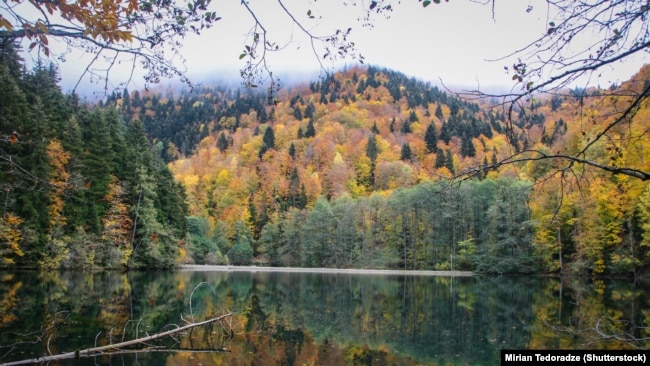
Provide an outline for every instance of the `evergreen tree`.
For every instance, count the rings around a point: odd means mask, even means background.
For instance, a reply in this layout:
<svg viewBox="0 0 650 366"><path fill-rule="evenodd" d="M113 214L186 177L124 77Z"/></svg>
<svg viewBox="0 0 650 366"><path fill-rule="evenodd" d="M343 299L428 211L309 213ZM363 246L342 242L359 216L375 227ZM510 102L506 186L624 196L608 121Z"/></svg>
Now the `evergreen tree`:
<svg viewBox="0 0 650 366"><path fill-rule="evenodd" d="M411 110L409 117L409 122L415 122L419 121L417 115L414 110Z"/></svg>
<svg viewBox="0 0 650 366"><path fill-rule="evenodd" d="M372 129L371 127L371 132L374 134L379 134L380 132L377 126L376 121L373 124Z"/></svg>
<svg viewBox="0 0 650 366"><path fill-rule="evenodd" d="M461 155L464 157L474 157L476 154L476 150L473 142L470 136L466 133L467 134L463 134L463 136L461 140Z"/></svg>
<svg viewBox="0 0 650 366"><path fill-rule="evenodd" d="M453 158L453 156L450 149L446 151L445 162L446 166L451 173L454 174L455 174L455 168Z"/></svg>
<svg viewBox="0 0 650 366"><path fill-rule="evenodd" d="M101 218L109 207L102 198L107 195L111 181L113 155L117 153L111 150L110 133L103 111L96 110L91 112L84 110L79 115L79 122L84 143L84 148L81 157L81 171L86 189L76 191L76 198L69 207L70 215L70 223L74 226L86 226L86 232L98 234L102 231Z"/></svg>
<svg viewBox="0 0 650 366"><path fill-rule="evenodd" d="M493 151L493 153L491 157L491 162L492 170L495 171L498 169L497 164L498 166L498 161L497 156L495 151Z"/></svg>
<svg viewBox="0 0 650 366"><path fill-rule="evenodd" d="M428 126L425 133L424 139L427 149L428 153L433 153L437 152L437 144L438 138L437 133L435 127L433 123L432 123L428 125Z"/></svg>
<svg viewBox="0 0 650 366"><path fill-rule="evenodd" d="M300 192L299 190L301 186L297 168L295 166L291 173L289 184L289 192L291 201L290 202L290 206L294 207L298 206Z"/></svg>
<svg viewBox="0 0 650 366"><path fill-rule="evenodd" d="M217 147L221 153L224 153L226 149L227 149L229 144L225 134L226 133L222 131L217 142Z"/></svg>
<svg viewBox="0 0 650 366"><path fill-rule="evenodd" d="M311 119L314 117L315 109L315 108L312 102L310 101L305 109L303 116L304 118L308 118Z"/></svg>
<svg viewBox="0 0 650 366"><path fill-rule="evenodd" d="M300 121L303 119L303 115L301 109L297 106L295 106L294 109L293 114L294 118L298 121Z"/></svg>
<svg viewBox="0 0 650 366"><path fill-rule="evenodd" d="M412 158L412 152L410 147L408 143L404 143L401 148L401 151L400 160L405 161L410 161Z"/></svg>
<svg viewBox="0 0 650 366"><path fill-rule="evenodd" d="M438 169L443 167L446 166L445 153L443 150L438 149L436 153L435 168Z"/></svg>
<svg viewBox="0 0 650 366"><path fill-rule="evenodd" d="M444 117L441 107L440 103L437 103L436 109L434 113L435 116L440 120L442 120Z"/></svg>
<svg viewBox="0 0 650 366"><path fill-rule="evenodd" d="M297 159L296 158L296 149L294 144L293 141L290 145L288 152L292 159L293 160Z"/></svg>
<svg viewBox="0 0 650 366"><path fill-rule="evenodd" d="M401 127L401 132L404 134L412 133L411 122L408 120L404 120Z"/></svg>
<svg viewBox="0 0 650 366"><path fill-rule="evenodd" d="M263 138L263 143L270 149L274 149L275 147L275 139L274 132L272 126L267 126L264 133Z"/></svg>
<svg viewBox="0 0 650 366"><path fill-rule="evenodd" d="M363 79L359 81L357 85L356 92L359 94L363 94L364 90L365 92L366 85Z"/></svg>
<svg viewBox="0 0 650 366"><path fill-rule="evenodd" d="M389 129L391 133L394 133L395 131L395 118L393 117L389 126Z"/></svg>
<svg viewBox="0 0 650 366"><path fill-rule="evenodd" d="M366 154L370 159L373 165L376 160L378 155L379 155L379 151L375 135L371 133L371 135L368 139L366 150Z"/></svg>
<svg viewBox="0 0 650 366"><path fill-rule="evenodd" d="M304 136L306 138L315 137L316 133L315 128L313 123L313 119L310 119L307 125L307 127Z"/></svg>
<svg viewBox="0 0 650 366"><path fill-rule="evenodd" d="M296 206L297 209L303 209L307 206L308 200L308 198L306 192L305 185L301 184L300 190L300 194L298 202Z"/></svg>
<svg viewBox="0 0 650 366"><path fill-rule="evenodd" d="M443 121L441 129L439 138L448 146L451 139L451 133L449 123Z"/></svg>

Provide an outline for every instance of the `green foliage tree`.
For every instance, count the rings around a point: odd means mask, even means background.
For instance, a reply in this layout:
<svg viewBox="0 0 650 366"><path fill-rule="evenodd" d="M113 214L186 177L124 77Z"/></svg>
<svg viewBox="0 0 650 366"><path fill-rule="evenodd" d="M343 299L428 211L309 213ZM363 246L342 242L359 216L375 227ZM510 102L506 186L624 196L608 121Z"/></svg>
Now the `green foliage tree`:
<svg viewBox="0 0 650 366"><path fill-rule="evenodd" d="M235 223L235 230L233 240L233 245L227 253L227 256L230 263L234 265L248 265L252 263L253 256L252 239L250 231L244 222L240 221Z"/></svg>
<svg viewBox="0 0 650 366"><path fill-rule="evenodd" d="M309 214L305 223L301 253L302 257L302 264L308 267L325 267L330 265L335 258L333 256L333 248L335 244L333 240L335 234L334 217L331 206L325 198L321 197L317 201L313 209Z"/></svg>

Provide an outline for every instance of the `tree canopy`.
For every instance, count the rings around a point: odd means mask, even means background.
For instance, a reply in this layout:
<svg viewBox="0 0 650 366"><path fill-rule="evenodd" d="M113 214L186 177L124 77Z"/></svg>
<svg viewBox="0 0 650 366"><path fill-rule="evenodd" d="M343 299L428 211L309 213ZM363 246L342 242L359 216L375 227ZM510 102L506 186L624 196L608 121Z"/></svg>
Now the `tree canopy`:
<svg viewBox="0 0 650 366"><path fill-rule="evenodd" d="M219 20L219 6L210 7L210 0L193 0L189 2L122 0L112 2L93 0L74 2L43 2L12 0L0 4L0 41L29 40L28 50L50 58L63 58L70 49L81 49L94 55L82 75L104 82L107 89L109 74L118 63L131 63L134 70L138 64L146 70L145 79L147 85L157 83L163 77L173 76L191 84L184 69L181 49L185 35L198 34ZM623 0L583 2L577 4L570 0L547 1L527 6L530 12L534 6L546 6L548 20L546 30L526 45L495 61L504 63L504 68L514 84L510 92L493 94L479 89L467 91L464 96L472 98L498 97L512 124L515 112L530 117L524 109L541 93L564 94L579 81L583 91L598 80L597 76L605 66L613 65L639 53L647 53L650 45L649 22L650 6L646 0L627 1ZM313 25L329 21L315 4L307 4L306 14L302 14L304 8L278 0L271 5L286 17L279 21L291 23L296 31L308 38L310 47L324 72L328 61L349 58L363 63L365 59L354 42L354 25L321 31ZM244 0L241 5L250 17L251 27L239 58L242 62L241 74L244 84L250 86L268 85L269 100L274 101L280 82L267 62L268 53L283 51L286 45L280 44L281 35L275 33L254 3ZM623 174L644 180L650 179L649 172L626 166L603 166L586 157L590 144L583 149L573 154L551 154L524 146L517 147L511 159L498 162L503 165L519 160L560 159L570 166L575 163L588 164L615 174ZM360 26L372 28L378 17L390 18L391 14L400 11L401 1L374 0L369 2L335 4L348 6L345 11L358 11ZM626 106L619 107L609 126L594 138L592 142L609 138L611 129L629 119L650 93L647 87L615 94L620 98L626 98ZM444 11L455 4L445 4L441 1L417 0L426 11ZM53 55L50 40L54 38L62 40L68 47L62 54ZM499 17L495 0L485 1L486 9L498 23ZM474 175L477 171L465 171L464 175Z"/></svg>

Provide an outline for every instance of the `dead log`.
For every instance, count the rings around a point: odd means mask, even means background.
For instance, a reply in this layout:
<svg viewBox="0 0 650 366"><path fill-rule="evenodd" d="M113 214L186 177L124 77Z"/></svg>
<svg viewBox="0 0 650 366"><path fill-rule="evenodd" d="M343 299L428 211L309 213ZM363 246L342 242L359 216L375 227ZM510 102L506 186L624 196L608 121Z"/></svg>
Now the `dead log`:
<svg viewBox="0 0 650 366"><path fill-rule="evenodd" d="M196 327L213 323L232 316L232 313L229 313L197 323L193 323L167 331L144 337L104 346L96 347L55 355L46 356L38 358L16 361L0 364L0 366L7 366L33 364L46 363L51 361L69 359L84 357L100 356L122 351L121 348L142 344L148 342Z"/></svg>

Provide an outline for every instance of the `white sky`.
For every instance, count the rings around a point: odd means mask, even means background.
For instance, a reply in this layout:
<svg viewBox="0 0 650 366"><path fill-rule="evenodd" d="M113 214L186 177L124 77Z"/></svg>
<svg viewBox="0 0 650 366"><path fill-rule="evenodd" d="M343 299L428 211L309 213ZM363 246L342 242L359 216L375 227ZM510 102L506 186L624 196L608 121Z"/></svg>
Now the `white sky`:
<svg viewBox="0 0 650 366"><path fill-rule="evenodd" d="M364 28L357 19L368 6L370 0L284 0L285 4L304 25L321 35L331 29L352 27L350 39L356 43L358 52L365 57L365 63L390 68L421 79L454 87L469 88L509 87L513 84L503 67L512 64L512 60L493 61L527 45L546 32L548 22L545 1L537 0L496 1L495 15L493 19L491 2L486 5L469 0L444 2L424 8L417 0L394 1L395 5L389 19L375 14L373 28ZM239 58L253 21L239 0L213 0L208 9L223 17L210 29L197 36L188 37L182 52L187 61L188 74L193 82L208 84L215 80L241 81L238 70L245 65ZM319 72L319 64L309 45L308 40L280 9L277 2L269 0L250 0L250 6L267 29L271 39L287 46L281 51L268 56L270 66L283 82L316 80ZM604 86L626 80L640 69L644 60L638 59L623 65L617 64L595 83ZM68 61L60 64L64 92L71 89L77 81L83 58L68 57ZM136 77L129 90L144 87L144 82ZM102 88L85 82L80 87L81 91ZM307 10L317 17L323 15L321 20L307 19ZM357 1L357 7L343 5ZM340 67L341 63L335 65L325 62L327 66ZM348 65L358 64L353 60L347 60Z"/></svg>

